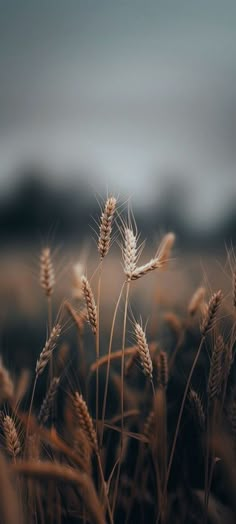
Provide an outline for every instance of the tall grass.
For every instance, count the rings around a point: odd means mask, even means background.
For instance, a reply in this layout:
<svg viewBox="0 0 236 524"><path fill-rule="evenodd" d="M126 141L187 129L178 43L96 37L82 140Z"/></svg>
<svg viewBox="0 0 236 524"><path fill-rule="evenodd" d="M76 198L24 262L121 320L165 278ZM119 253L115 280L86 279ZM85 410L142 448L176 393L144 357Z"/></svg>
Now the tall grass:
<svg viewBox="0 0 236 524"><path fill-rule="evenodd" d="M50 248L44 249L41 255L39 280L47 299L47 334L45 344L36 361L32 386L13 378L1 360L0 365L1 439L0 462L5 473L0 475L0 505L5 524L13 522L30 523L147 523L160 524L211 522L214 504L221 504L222 522L234 522L236 515L236 487L234 470L236 457L236 401L233 366L235 346L235 269L232 273L231 296L231 310L226 304L227 290L214 292L206 299L206 289L201 286L191 295L184 311L177 316L175 306L164 313L161 324L168 334L166 339L159 336L158 330L150 337L148 323L144 328L142 321L137 319L139 304L133 298L138 279L148 279L150 273L159 272L161 276L171 261L175 237L172 232L165 235L152 258L140 264L139 234L128 217L127 221L118 215L115 197L108 197L101 214L98 232L98 257L94 264L95 270L92 276L81 274L77 280L73 303L69 300L64 300L54 318L51 298L56 292L56 283ZM120 235L123 263L123 279L112 317L108 340L104 334L103 291L112 295L113 290L104 286L113 237ZM66 339L73 324L78 333L78 363L70 361L70 352L60 347L61 336ZM48 377L46 393L42 390L41 375ZM28 385L28 400L21 400ZM130 337L134 338L134 346L126 346ZM145 311L147 320L151 311Z"/></svg>

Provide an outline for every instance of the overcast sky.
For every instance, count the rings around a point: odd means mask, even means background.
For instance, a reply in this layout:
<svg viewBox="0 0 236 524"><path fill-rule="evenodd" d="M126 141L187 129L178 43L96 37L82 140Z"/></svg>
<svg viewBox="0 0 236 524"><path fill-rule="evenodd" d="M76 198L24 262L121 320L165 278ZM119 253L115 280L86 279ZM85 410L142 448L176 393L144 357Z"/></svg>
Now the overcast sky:
<svg viewBox="0 0 236 524"><path fill-rule="evenodd" d="M13 168L24 162L38 160L54 169L55 181L70 172L90 171L97 174L99 189L108 187L126 195L133 194L136 200L146 202L152 198L153 184L160 186L160 193L169 176L181 177L191 184L190 215L200 217L204 221L215 219L215 210L223 214L230 200L236 197L236 143L236 2L227 0L172 0L63 0L0 0L0 179L2 189L7 188ZM96 191L95 178L91 181Z"/></svg>

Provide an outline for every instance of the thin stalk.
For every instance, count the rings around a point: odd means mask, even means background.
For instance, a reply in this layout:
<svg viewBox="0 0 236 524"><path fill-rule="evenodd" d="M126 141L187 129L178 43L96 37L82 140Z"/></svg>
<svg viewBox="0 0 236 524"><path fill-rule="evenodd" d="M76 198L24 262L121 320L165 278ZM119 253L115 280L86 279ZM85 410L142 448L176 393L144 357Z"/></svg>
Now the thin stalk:
<svg viewBox="0 0 236 524"><path fill-rule="evenodd" d="M193 363L191 368L185 388L178 417L175 433L171 451L169 462L167 470L166 482L165 485L163 495L166 493L170 474L171 469L175 451L177 440L183 413L185 403L189 388L194 370L196 366L199 357L205 340L205 336L203 336L200 343ZM160 516L160 510L157 519L157 523L159 522Z"/></svg>
<svg viewBox="0 0 236 524"><path fill-rule="evenodd" d="M212 481L215 462L214 458L215 454L215 451L213 447L212 451L211 456L210 458L210 445L212 442L212 437L213 437L216 424L217 414L217 399L215 399L214 402L212 416L211 424L209 424L209 432L207 444L208 444L208 462L209 462L209 458L211 459L210 466L210 470L209 467L209 463L208 465L208 476L206 480L207 481L205 485L205 511L206 509L205 517L207 523L207 517L208 505L209 497L211 486Z"/></svg>
<svg viewBox="0 0 236 524"><path fill-rule="evenodd" d="M111 356L112 346L114 333L115 323L119 306L123 291L123 290L125 283L123 283L116 305L113 317L110 335L108 353L108 358L107 362L106 375L105 388L103 401L102 414L101 431L100 446L102 447L103 438L104 430L104 425L106 409L107 398L108 388L110 370Z"/></svg>
<svg viewBox="0 0 236 524"><path fill-rule="evenodd" d="M38 375L36 375L35 378L33 386L33 388L32 392L30 405L28 415L26 431L26 441L27 441L29 430L29 425L32 409L34 397L36 386Z"/></svg>
<svg viewBox="0 0 236 524"><path fill-rule="evenodd" d="M48 333L51 333L52 329L52 301L51 296L48 296L47 299L48 318ZM50 383L53 377L53 364L52 355L50 355L49 364L49 383Z"/></svg>
<svg viewBox="0 0 236 524"><path fill-rule="evenodd" d="M107 491L106 487L106 483L104 477L101 461L99 453L97 452L96 454L98 465L100 475L103 487L105 502L106 500L106 504L109 517L110 523L113 524L114 522L112 513L109 500Z"/></svg>
<svg viewBox="0 0 236 524"><path fill-rule="evenodd" d="M102 270L102 260L99 267L98 287L97 288L97 320L96 341L96 362L98 362L100 355L100 321L99 317L100 309L101 286ZM96 372L96 432L98 436L98 431L99 399L99 367L97 367Z"/></svg>
<svg viewBox="0 0 236 524"><path fill-rule="evenodd" d="M123 443L124 421L124 374L125 352L125 347L126 329L127 319L128 303L130 288L130 282L128 281L126 285L126 294L125 303L124 318L123 327L122 344L122 348L121 369L121 455L122 453L123 447Z"/></svg>
<svg viewBox="0 0 236 524"><path fill-rule="evenodd" d="M124 434L123 436L124 430L124 371L125 353L125 349L126 327L127 321L128 301L130 289L130 281L126 281L126 292L125 303L124 316L123 325L122 344L121 367L121 428L120 451L120 457L117 474L114 492L114 495L112 511L113 515L114 515L115 508L118 490L119 479L120 475L122 455L123 450Z"/></svg>

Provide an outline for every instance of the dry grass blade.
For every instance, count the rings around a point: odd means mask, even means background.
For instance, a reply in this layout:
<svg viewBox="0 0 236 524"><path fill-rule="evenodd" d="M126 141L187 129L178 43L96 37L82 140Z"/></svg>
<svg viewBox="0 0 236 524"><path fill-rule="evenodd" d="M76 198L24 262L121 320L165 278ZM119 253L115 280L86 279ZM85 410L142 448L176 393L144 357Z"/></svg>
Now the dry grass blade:
<svg viewBox="0 0 236 524"><path fill-rule="evenodd" d="M112 228L112 223L116 205L116 199L113 197L109 197L106 202L104 210L101 216L100 225L100 232L98 242L98 251L100 255L101 259L102 259L106 256L108 252L110 247Z"/></svg>
<svg viewBox="0 0 236 524"><path fill-rule="evenodd" d="M64 465L54 462L46 461L44 462L19 462L16 464L12 465L12 471L18 474L33 478L44 480L53 480L62 482L65 484L70 484L78 487L79 493L85 505L91 524L105 524L105 516L93 484L92 480L85 472L81 472Z"/></svg>

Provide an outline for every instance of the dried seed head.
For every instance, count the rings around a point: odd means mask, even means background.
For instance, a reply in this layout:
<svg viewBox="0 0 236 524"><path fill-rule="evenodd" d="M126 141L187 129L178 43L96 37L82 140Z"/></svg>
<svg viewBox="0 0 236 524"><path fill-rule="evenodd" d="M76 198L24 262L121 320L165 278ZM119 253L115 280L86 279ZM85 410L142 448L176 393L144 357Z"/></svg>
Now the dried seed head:
<svg viewBox="0 0 236 524"><path fill-rule="evenodd" d="M137 262L138 255L137 250L137 235L134 234L133 230L129 228L125 228L124 233L123 259L124 263L124 271L128 281L132 280L132 276L135 270Z"/></svg>
<svg viewBox="0 0 236 524"><path fill-rule="evenodd" d="M204 432L205 426L205 415L202 403L200 398L196 391L192 389L190 389L189 395L189 399L193 412L193 414L195 418L199 425L200 430Z"/></svg>
<svg viewBox="0 0 236 524"><path fill-rule="evenodd" d="M160 267L165 267L168 262L170 258L170 254L174 244L176 238L174 233L172 232L168 232L164 237L158 250L157 257L158 258Z"/></svg>
<svg viewBox="0 0 236 524"><path fill-rule="evenodd" d="M189 303L188 307L188 311L189 315L194 316L199 309L201 305L202 304L206 293L206 289L203 287L199 287L194 293Z"/></svg>
<svg viewBox="0 0 236 524"><path fill-rule="evenodd" d="M156 269L159 269L163 267L163 265L160 261L158 257L153 259L152 259L147 263L141 266L136 267L136 268L131 275L130 280L137 280L148 273Z"/></svg>
<svg viewBox="0 0 236 524"><path fill-rule="evenodd" d="M83 429L79 428L78 428L74 431L73 438L73 446L75 451L79 456L81 459L83 463L84 469L84 471L92 476L92 456L93 448L90 441L87 436L87 434Z"/></svg>
<svg viewBox="0 0 236 524"><path fill-rule="evenodd" d="M49 247L43 249L40 258L40 283L47 297L51 296L53 292L55 284L55 275L51 257L51 252Z"/></svg>
<svg viewBox="0 0 236 524"><path fill-rule="evenodd" d="M209 377L208 384L208 390L209 400L213 400L220 392L222 380L222 356L224 352L224 343L223 339L221 335L219 335L216 340L213 351L211 360Z"/></svg>
<svg viewBox="0 0 236 524"><path fill-rule="evenodd" d="M93 333L96 334L97 328L97 310L95 301L93 293L90 285L86 277L83 275L81 281L82 279L82 287L84 298L87 308L88 320L91 326Z"/></svg>
<svg viewBox="0 0 236 524"><path fill-rule="evenodd" d="M160 269L165 267L169 259L171 249L175 240L175 235L172 233L168 233L163 239L160 247L157 252L156 256L144 265L133 268L133 270L130 274L130 280L136 280L140 278L150 272L156 269Z"/></svg>
<svg viewBox="0 0 236 524"><path fill-rule="evenodd" d="M207 333L214 327L216 319L216 315L219 308L222 302L223 296L222 292L220 289L219 291L213 294L208 304L207 311L203 318L200 329L201 329L202 336L206 336Z"/></svg>
<svg viewBox="0 0 236 524"><path fill-rule="evenodd" d="M13 396L14 392L14 386L9 373L5 367L3 365L1 357L0 358L0 404L8 400L11 400Z"/></svg>
<svg viewBox="0 0 236 524"><path fill-rule="evenodd" d="M28 435L27 444L27 457L29 461L39 462L40 460L40 452L41 444L40 437L38 433L35 433L31 435Z"/></svg>
<svg viewBox="0 0 236 524"><path fill-rule="evenodd" d="M3 420L3 428L5 437L7 452L14 458L20 453L21 447L14 421L13 420L10 416L6 415Z"/></svg>
<svg viewBox="0 0 236 524"><path fill-rule="evenodd" d="M73 266L73 295L75 299L79 300L83 297L82 284L82 276L84 272L84 267L82 263L79 262Z"/></svg>
<svg viewBox="0 0 236 524"><path fill-rule="evenodd" d="M144 434L148 439L152 439L151 438L153 434L154 426L154 412L155 411L151 410L146 419L144 425ZM155 437L156 439L156 434Z"/></svg>
<svg viewBox="0 0 236 524"><path fill-rule="evenodd" d="M60 324L56 324L53 328L49 337L45 344L45 345L42 351L36 364L36 370L35 368L36 375L40 375L43 371L51 357L52 353L56 346L59 335L60 336L61 332L61 328Z"/></svg>
<svg viewBox="0 0 236 524"><path fill-rule="evenodd" d="M163 351L160 351L157 355L156 359L157 377L157 383L158 387L161 387L166 388L166 387L168 383L168 362L167 353Z"/></svg>
<svg viewBox="0 0 236 524"><path fill-rule="evenodd" d="M231 343L227 344L225 344L223 353L222 354L222 382L223 382L227 383L230 372L234 359L233 347Z"/></svg>
<svg viewBox="0 0 236 524"><path fill-rule="evenodd" d="M233 307L236 308L236 268L233 274Z"/></svg>
<svg viewBox="0 0 236 524"><path fill-rule="evenodd" d="M78 423L80 427L86 434L89 439L90 442L95 450L99 449L98 448L96 433L94 428L92 419L89 413L87 405L82 396L77 391L74 396L74 403L75 415L78 421Z"/></svg>
<svg viewBox="0 0 236 524"><path fill-rule="evenodd" d="M101 216L100 225L100 233L98 243L98 250L102 260L106 256L108 252L110 247L112 228L112 223L116 205L116 199L113 197L109 197L106 202L104 210Z"/></svg>
<svg viewBox="0 0 236 524"><path fill-rule="evenodd" d="M56 377L55 376L52 380L45 398L41 406L40 411L38 417L38 421L40 425L46 423L49 417L51 409L53 405L57 392L60 379Z"/></svg>
<svg viewBox="0 0 236 524"><path fill-rule="evenodd" d="M152 378L153 368L152 361L150 356L150 352L146 338L146 335L143 329L140 324L136 323L135 324L135 329L134 327L137 344L138 352L142 367L144 372L149 378L152 382Z"/></svg>
<svg viewBox="0 0 236 524"><path fill-rule="evenodd" d="M178 316L174 313L170 311L171 312L166 312L164 315L164 319L167 323L170 329L174 335L178 340L184 335L183 324Z"/></svg>

